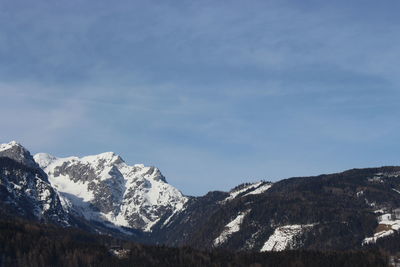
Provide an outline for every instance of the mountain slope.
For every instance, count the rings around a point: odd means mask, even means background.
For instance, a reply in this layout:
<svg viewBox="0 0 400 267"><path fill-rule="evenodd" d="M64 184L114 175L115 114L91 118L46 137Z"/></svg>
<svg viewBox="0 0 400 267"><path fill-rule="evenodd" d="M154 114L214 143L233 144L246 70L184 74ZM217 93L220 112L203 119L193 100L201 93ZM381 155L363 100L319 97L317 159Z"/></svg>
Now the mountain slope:
<svg viewBox="0 0 400 267"><path fill-rule="evenodd" d="M0 145L0 212L57 224L78 226L88 231L106 233L150 243L178 246L188 245L202 249L218 248L235 250L274 251L289 249L342 250L363 248L387 242L385 238L398 235L400 228L400 167L387 167L350 170L340 173L310 177L299 177L282 180L275 183L261 182L240 185L228 192L212 192L200 197L188 197L168 184L158 168L139 165L128 166L117 154L109 152L93 156L61 158L42 153L33 156L16 142Z"/></svg>
<svg viewBox="0 0 400 267"><path fill-rule="evenodd" d="M92 220L106 223L112 226L120 226L150 231L151 227L166 213L174 213L182 209L187 201L187 197L183 196L181 192L167 183L165 178L156 167L146 167L140 164L132 166L127 165L119 156L111 152L80 158L76 157L58 158L42 153L34 155L35 160L48 175L50 183L56 188L63 203L64 208L79 216L83 217L88 220Z"/></svg>
<svg viewBox="0 0 400 267"><path fill-rule="evenodd" d="M400 167L384 167L380 168L356 169L341 173L312 177L292 178L280 181L273 184L265 183L259 183L243 186L229 193L217 192L210 193L203 197L194 199L189 202L187 208L175 216L168 225L155 227L155 234L158 234L157 239L171 245L178 245L187 244L200 248L221 247L230 249L266 251L270 250L295 249L337 249L341 250L359 248L384 236L396 233L399 228L400 210Z"/></svg>
<svg viewBox="0 0 400 267"><path fill-rule="evenodd" d="M33 218L45 222L50 222L63 225L69 225L69 217L62 207L60 200L57 194L49 182L47 176L39 166L37 165L28 151L16 142L12 142L8 144L0 145L0 192L1 206L11 214L16 214L28 218Z"/></svg>

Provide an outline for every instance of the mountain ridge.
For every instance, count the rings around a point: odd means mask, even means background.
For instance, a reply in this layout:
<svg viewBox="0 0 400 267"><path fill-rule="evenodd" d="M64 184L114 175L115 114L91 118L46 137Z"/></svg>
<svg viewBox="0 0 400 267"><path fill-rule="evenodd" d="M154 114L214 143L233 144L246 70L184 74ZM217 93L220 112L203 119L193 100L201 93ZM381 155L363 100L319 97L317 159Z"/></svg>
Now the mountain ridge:
<svg viewBox="0 0 400 267"><path fill-rule="evenodd" d="M87 219L108 221L118 226L129 227L149 231L151 227L162 214L170 210L174 212L182 208L187 198L179 191L167 183L165 178L156 167L146 167L142 164L128 165L123 161L121 157L112 152L106 152L99 154L80 158L76 157L58 158L42 153L34 155L35 159L47 174L52 185L57 189L67 208L76 212Z"/></svg>
<svg viewBox="0 0 400 267"><path fill-rule="evenodd" d="M54 206L67 222L64 226L83 225L89 231L118 234L122 237L148 243L176 246L189 245L198 249L220 248L236 250L269 251L289 249L303 249L342 250L360 248L395 235L400 229L400 167L390 166L377 168L353 169L342 172L309 177L297 177L285 179L273 183L264 181L243 184L234 188L228 192L212 191L203 196L197 197L185 196L177 189L166 183L166 179L157 168L137 164L129 167L121 157L112 152L108 152L80 158L76 157L58 158L41 152L32 157L28 150L24 151L19 144L13 142L5 145L0 145L0 196L3 201L1 206L8 206L7 201L16 195L16 207L20 198L23 203L31 201L41 208L40 212L44 215L44 201L40 198L44 191L32 186L37 192L34 198L26 196L13 185L15 178L25 181L38 179L47 186L52 193ZM14 172L12 177L6 172L12 169L26 169L26 173L22 172ZM45 220L57 223L57 220L49 220L51 216ZM34 173L40 173L39 178Z"/></svg>

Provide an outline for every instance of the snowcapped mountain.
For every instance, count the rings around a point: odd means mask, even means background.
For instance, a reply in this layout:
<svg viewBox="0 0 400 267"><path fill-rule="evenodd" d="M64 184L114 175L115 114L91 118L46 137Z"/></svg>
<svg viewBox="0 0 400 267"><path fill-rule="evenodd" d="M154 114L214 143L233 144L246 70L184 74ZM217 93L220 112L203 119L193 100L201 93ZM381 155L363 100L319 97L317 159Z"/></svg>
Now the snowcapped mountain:
<svg viewBox="0 0 400 267"><path fill-rule="evenodd" d="M11 141L11 142L3 144L0 144L0 157L6 157L14 160L26 166L34 169L38 169L39 167L28 150L26 149L21 145L15 141Z"/></svg>
<svg viewBox="0 0 400 267"><path fill-rule="evenodd" d="M2 207L6 210L12 210L12 212L24 217L33 218L46 222L51 222L63 225L69 225L68 217L63 208L57 194L50 184L46 175L38 165L36 164L28 150L27 150L19 144L14 141L7 144L0 144L0 195Z"/></svg>
<svg viewBox="0 0 400 267"><path fill-rule="evenodd" d="M29 151L16 142L0 145L0 216L19 216L65 226L75 226L93 232L111 233L121 237L144 242L177 246L187 245L203 249L218 247L235 250L268 251L290 249L336 250L361 248L377 244L390 243L400 237L400 167L387 167L351 170L340 173L310 177L290 178L273 183L264 181L239 185L228 192L214 191L200 197L188 197L166 182L165 178L157 168L139 164L131 166L125 163L121 157L111 152L91 156L59 158L41 152L32 157Z"/></svg>
<svg viewBox="0 0 400 267"><path fill-rule="evenodd" d="M159 221L166 213L173 214L181 210L184 206L188 199L178 190L167 183L165 178L156 167L146 167L140 164L129 166L123 161L121 157L111 152L106 152L95 156L59 158L43 153L35 154L34 159L47 174L51 184L57 191L65 209L88 220L92 220L113 225L150 231L153 225Z"/></svg>

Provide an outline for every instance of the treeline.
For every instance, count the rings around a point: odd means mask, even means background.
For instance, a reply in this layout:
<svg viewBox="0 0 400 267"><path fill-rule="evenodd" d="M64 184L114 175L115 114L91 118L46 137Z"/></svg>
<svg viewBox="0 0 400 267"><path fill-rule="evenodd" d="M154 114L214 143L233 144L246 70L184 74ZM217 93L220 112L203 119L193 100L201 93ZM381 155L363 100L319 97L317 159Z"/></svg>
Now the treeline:
<svg viewBox="0 0 400 267"><path fill-rule="evenodd" d="M201 251L187 247L173 248L162 246L147 246L125 241L117 240L107 236L99 236L88 234L80 230L60 228L50 225L45 225L19 220L0 220L0 266L29 266L33 267L52 266L176 266L295 266L305 266L309 267L316 266L387 266L387 258L377 250L340 252L304 251L289 251L264 253L248 252L234 252L222 250ZM111 250L114 249L125 252L117 257Z"/></svg>

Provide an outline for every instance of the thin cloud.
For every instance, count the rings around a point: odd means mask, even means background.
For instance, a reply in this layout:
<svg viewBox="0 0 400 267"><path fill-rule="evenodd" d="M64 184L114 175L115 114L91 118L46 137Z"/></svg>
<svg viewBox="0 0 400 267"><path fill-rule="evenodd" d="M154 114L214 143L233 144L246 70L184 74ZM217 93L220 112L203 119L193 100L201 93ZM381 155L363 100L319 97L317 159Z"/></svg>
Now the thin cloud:
<svg viewBox="0 0 400 267"><path fill-rule="evenodd" d="M245 4L241 1L223 2L208 1L179 3L169 1L157 2L121 1L112 4L108 1L67 1L61 2L4 0L0 5L0 56L1 140L17 139L34 151L46 151L58 155L82 155L113 150L132 163L142 162L160 167L168 176L168 180L190 193L199 194L216 187L226 189L244 181L244 176L278 178L288 175L301 175L349 167L384 162L391 164L397 162L397 124L400 77L398 68L400 40L397 36L399 18L394 5L379 5L372 1L350 3L343 1L326 2L254 1Z"/></svg>

